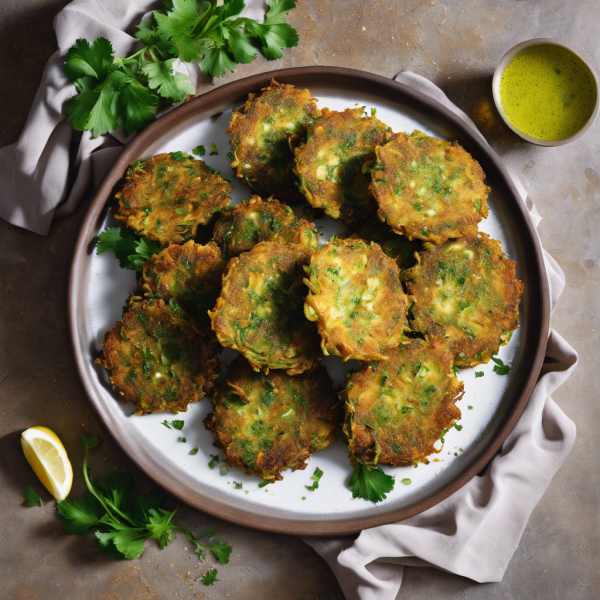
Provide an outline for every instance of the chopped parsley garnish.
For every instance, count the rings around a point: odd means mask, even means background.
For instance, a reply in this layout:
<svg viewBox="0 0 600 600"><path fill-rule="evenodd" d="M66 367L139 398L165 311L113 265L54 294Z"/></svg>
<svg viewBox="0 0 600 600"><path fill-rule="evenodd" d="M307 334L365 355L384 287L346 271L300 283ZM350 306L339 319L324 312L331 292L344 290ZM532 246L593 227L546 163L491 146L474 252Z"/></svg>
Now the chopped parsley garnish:
<svg viewBox="0 0 600 600"><path fill-rule="evenodd" d="M234 154L230 151L228 152L227 153L227 157L232 161L233 161L235 157L234 158Z"/></svg>
<svg viewBox="0 0 600 600"><path fill-rule="evenodd" d="M216 579L217 572L217 568L206 571L208 572L203 575L195 580L201 582L206 586L212 585L216 582L221 580Z"/></svg>
<svg viewBox="0 0 600 600"><path fill-rule="evenodd" d="M171 423L174 429L181 431L183 429L184 425L184 421L182 420L172 420Z"/></svg>
<svg viewBox="0 0 600 600"><path fill-rule="evenodd" d="M319 486L319 482L321 478L323 475L323 471L318 467L317 466L314 473L311 477L311 479L314 482L310 485L305 485L306 489L310 491L315 491Z"/></svg>
<svg viewBox="0 0 600 600"><path fill-rule="evenodd" d="M44 506L44 503L39 495L33 488L31 485L27 485L25 496L25 500L24 504L28 507L35 506Z"/></svg>
<svg viewBox="0 0 600 600"><path fill-rule="evenodd" d="M169 421L165 420L164 421L160 423L169 429L171 429L171 427L168 422Z"/></svg>
<svg viewBox="0 0 600 600"><path fill-rule="evenodd" d="M186 437L179 437L178 440L179 442L186 443L187 441Z"/></svg>
<svg viewBox="0 0 600 600"><path fill-rule="evenodd" d="M409 478L403 478L401 481L402 484L406 485L410 485L412 482L413 481Z"/></svg>
<svg viewBox="0 0 600 600"><path fill-rule="evenodd" d="M388 497L385 495L394 489L395 477L384 473L382 469L378 467L369 467L359 462L356 465L352 476L348 485L352 493L353 498L359 497L366 500L377 503Z"/></svg>
<svg viewBox="0 0 600 600"><path fill-rule="evenodd" d="M182 311L180 306L176 299L173 297L171 297L168 304L172 311L175 316L180 316Z"/></svg>
<svg viewBox="0 0 600 600"><path fill-rule="evenodd" d="M193 456L198 454L198 446L195 446L194 448L189 451L189 455L191 455Z"/></svg>
<svg viewBox="0 0 600 600"><path fill-rule="evenodd" d="M243 488L243 484L239 482L233 481L234 487L234 489L241 489Z"/></svg>
<svg viewBox="0 0 600 600"><path fill-rule="evenodd" d="M461 371L461 367L454 365L452 368L453 372L456 373L460 372Z"/></svg>
<svg viewBox="0 0 600 600"><path fill-rule="evenodd" d="M211 530L196 539L188 529L172 524L177 510L169 511L161 508L162 498L158 493L139 493L135 488L133 479L130 473L112 472L107 476L102 484L92 484L88 467L89 450L98 445L99 441L97 437L83 435L80 443L85 449L83 464L83 476L88 489L82 500L65 501L57 502L57 510L66 522L64 528L65 532L80 535L93 531L100 548L112 557L135 559L143 553L146 540L155 538L161 550L172 542L177 531L183 532L196 547L195 552L202 562L206 557L206 549L210 549L221 564L227 564L232 549L227 543L220 539L203 543L198 540L214 537Z"/></svg>
<svg viewBox="0 0 600 600"><path fill-rule="evenodd" d="M217 148L215 143L211 143L210 148L211 151L210 151L209 155L218 155L218 153Z"/></svg>
<svg viewBox="0 0 600 600"><path fill-rule="evenodd" d="M208 465L211 470L220 462L220 459L218 455L214 455L210 454L211 458L208 463Z"/></svg>
<svg viewBox="0 0 600 600"><path fill-rule="evenodd" d="M264 480L258 484L258 488L262 488L269 484L270 482L268 480Z"/></svg>
<svg viewBox="0 0 600 600"><path fill-rule="evenodd" d="M216 113L210 117L211 122L215 122L222 114L222 112L218 112L220 113Z"/></svg>
<svg viewBox="0 0 600 600"><path fill-rule="evenodd" d="M457 431L461 431L463 428L463 426L459 424L455 424L454 426Z"/></svg>
<svg viewBox="0 0 600 600"><path fill-rule="evenodd" d="M468 410L472 410L473 408L473 406L469 405L467 406Z"/></svg>
<svg viewBox="0 0 600 600"><path fill-rule="evenodd" d="M511 367L505 364L501 359L492 356L492 360L495 364L493 371L499 375L508 375L511 371Z"/></svg>
<svg viewBox="0 0 600 600"><path fill-rule="evenodd" d="M475 373L475 377L478 378L485 376L483 371L476 371Z"/></svg>
<svg viewBox="0 0 600 600"><path fill-rule="evenodd" d="M206 151L205 152L205 148L203 145L199 145L192 150L193 154L197 155L198 156L204 156Z"/></svg>

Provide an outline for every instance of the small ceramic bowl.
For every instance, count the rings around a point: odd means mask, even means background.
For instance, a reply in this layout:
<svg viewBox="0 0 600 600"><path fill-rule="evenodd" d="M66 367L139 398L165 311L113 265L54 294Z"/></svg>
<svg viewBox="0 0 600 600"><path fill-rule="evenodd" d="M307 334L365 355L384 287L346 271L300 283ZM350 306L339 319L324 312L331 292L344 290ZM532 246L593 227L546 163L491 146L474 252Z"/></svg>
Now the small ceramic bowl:
<svg viewBox="0 0 600 600"><path fill-rule="evenodd" d="M536 38L519 43L508 51L501 59L498 64L494 73L492 85L494 101L497 109L506 125L519 136L523 139L531 143L542 146L559 146L567 144L577 139L581 136L590 128L597 116L599 109L600 99L598 78L589 63L572 49L564 44L548 38ZM585 124L574 134L566 138L559 140L545 140L536 138L528 135L516 128L508 119L502 107L500 99L500 82L503 74L506 68L517 53L527 48L543 45L551 45L563 48L578 58L587 68L594 82L596 90L596 97L595 106L591 116Z"/></svg>

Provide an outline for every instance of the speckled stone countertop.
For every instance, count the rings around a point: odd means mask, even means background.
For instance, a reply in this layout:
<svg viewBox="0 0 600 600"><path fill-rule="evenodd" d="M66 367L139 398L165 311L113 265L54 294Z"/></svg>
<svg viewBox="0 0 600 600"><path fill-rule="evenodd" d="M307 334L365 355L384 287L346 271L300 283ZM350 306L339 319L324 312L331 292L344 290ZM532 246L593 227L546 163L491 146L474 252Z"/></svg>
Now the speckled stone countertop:
<svg viewBox="0 0 600 600"><path fill-rule="evenodd" d="M580 352L581 366L554 397L579 428L574 448L534 512L502 582L483 585L429 568L407 568L398 598L425 599L597 599L600 582L600 438L597 433L600 416L600 368L600 121L581 139L565 147L545 149L523 143L499 122L491 100L491 76L502 53L521 40L547 36L575 46L600 73L600 4L596 1L531 0L523 1L435 0L299 0L288 21L300 32L300 45L272 64L261 58L216 81L201 81L198 93L236 78L276 68L306 65L336 65L366 70L390 77L407 68L431 79L477 122L482 132L506 162L518 172L544 219L540 227L541 242L566 272L567 285L551 323ZM0 507L0 598L12 600L226 598L253 600L269 598L339 600L343 597L335 578L324 561L298 539L252 531L210 518L181 505L177 519L194 532L210 526L234 546L231 563L218 571L219 584L208 588L193 580L214 564L210 558L201 567L183 536L162 551L149 542L141 560L116 562L97 550L93 537L66 536L51 501L43 508L25 508L22 503L26 483L35 481L20 449L19 433L31 425L44 424L59 432L75 467L74 497L82 495L80 432L100 433L104 441L90 462L95 473L106 473L115 468L131 470L142 489L152 486L128 461L97 420L79 382L69 342L66 307L67 280L75 239L86 208L84 204L74 215L56 221L48 238L0 222ZM46 62L56 47L51 20L66 0L3 0L0 4L0 146L18 139Z"/></svg>

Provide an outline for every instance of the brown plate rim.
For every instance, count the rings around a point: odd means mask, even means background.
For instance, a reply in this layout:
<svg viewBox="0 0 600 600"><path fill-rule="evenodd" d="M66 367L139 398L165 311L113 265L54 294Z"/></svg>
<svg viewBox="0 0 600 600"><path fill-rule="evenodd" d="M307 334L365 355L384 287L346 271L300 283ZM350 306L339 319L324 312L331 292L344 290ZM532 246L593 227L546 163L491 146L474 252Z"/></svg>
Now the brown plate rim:
<svg viewBox="0 0 600 600"><path fill-rule="evenodd" d="M540 311L534 314L537 333L524 341L531 346L529 371L511 411L494 438L473 464L442 489L412 506L384 513L354 518L336 522L281 519L226 505L214 499L187 493L182 485L146 464L143 453L126 439L114 437L120 447L138 467L159 485L193 508L238 525L275 533L310 536L349 535L368 528L395 522L411 517L437 504L462 487L486 466L500 448L515 426L525 407L536 383L543 364L549 332L550 308L549 292L542 251L535 228L511 178L498 155L489 147L482 143L456 115L435 100L406 85L376 74L340 67L313 66L273 70L237 80L200 95L159 118L130 141L117 158L98 189L84 218L75 248L69 281L68 300L68 315L71 340L78 372L88 398L107 430L111 431L109 415L95 397L86 369L86 359L78 347L78 308L81 298L77 293L81 288L82 264L94 235L96 223L114 187L123 175L128 165L156 140L183 123L200 109L224 105L264 86L273 78L283 83L311 80L324 81L330 86L334 81L342 85L352 84L381 92L404 103L412 103L433 118L448 122L465 137L467 149L488 169L492 168L510 193L503 199L515 214L515 227L531 258L526 268L535 270L528 278L529 289L534 295L531 301Z"/></svg>

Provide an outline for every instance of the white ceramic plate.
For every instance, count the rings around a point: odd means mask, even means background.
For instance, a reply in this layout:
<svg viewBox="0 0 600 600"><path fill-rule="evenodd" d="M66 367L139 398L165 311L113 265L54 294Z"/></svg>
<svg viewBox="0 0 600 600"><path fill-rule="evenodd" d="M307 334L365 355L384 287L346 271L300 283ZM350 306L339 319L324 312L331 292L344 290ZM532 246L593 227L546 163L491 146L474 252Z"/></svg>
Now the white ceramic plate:
<svg viewBox="0 0 600 600"><path fill-rule="evenodd" d="M70 283L76 353L86 388L104 421L139 464L164 486L182 496L189 503L234 521L273 530L307 533L334 533L360 529L362 525L380 522L383 514L389 520L415 512L414 507L425 507L477 464L509 419L524 385L521 367L526 348L521 329L516 331L508 345L500 349L499 357L514 368L507 377L493 373L493 363L460 372L457 376L464 382L465 395L457 404L462 413L458 428L452 428L445 436L445 445L430 464L411 467L382 469L396 477L395 489L379 505L360 499L353 499L347 485L351 473L345 444L339 439L326 449L314 454L303 471L285 471L283 481L259 489L260 477L246 477L238 466L223 474L223 469L208 467L211 455L225 456L212 445L213 435L204 428L202 421L210 410L208 398L191 406L185 414L157 413L144 416L132 415L134 405L121 403L105 369L93 363L101 350L105 334L120 318L125 299L136 289L135 273L120 268L113 254L95 255L89 242L105 227L120 224L113 218L114 204L108 203L79 242L87 245L85 254L74 266L76 285ZM201 143L206 149L205 162L233 183L233 204L249 198L252 190L235 178L229 164L230 136L225 133L233 108L241 103L237 100L221 107L223 114L213 122L203 110L186 119L185 123L158 136L133 159L171 151L190 151ZM321 107L339 110L358 105L377 109L377 117L396 131L411 132L417 128L432 136L450 139L447 122L442 125L428 113L373 92L364 86L351 90L325 81L307 85ZM526 297L531 283L521 267L528 251L513 223L507 218L506 192L490 180L489 216L479 228L500 241L507 256L517 261L519 276L525 281ZM338 357L327 357L323 362L337 387L342 387L347 371L359 363L342 363ZM326 218L315 222L323 232L322 243L343 229L342 223ZM324 472L317 491L306 490L316 466ZM185 423L182 431L170 430L161 423L165 420L182 419ZM222 355L223 366L227 365L237 353L227 350ZM525 296L521 319L527 318L528 304ZM208 155L214 142L219 155ZM475 370L485 372L483 377L475 378ZM199 453L190 456L189 451L197 446ZM232 511L249 518L232 517ZM242 489L236 489L234 482L243 483ZM298 531L297 523L304 524L303 531Z"/></svg>

